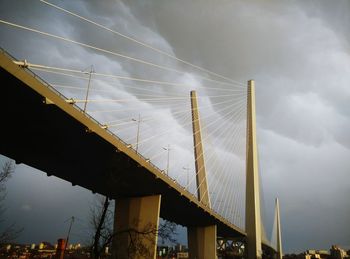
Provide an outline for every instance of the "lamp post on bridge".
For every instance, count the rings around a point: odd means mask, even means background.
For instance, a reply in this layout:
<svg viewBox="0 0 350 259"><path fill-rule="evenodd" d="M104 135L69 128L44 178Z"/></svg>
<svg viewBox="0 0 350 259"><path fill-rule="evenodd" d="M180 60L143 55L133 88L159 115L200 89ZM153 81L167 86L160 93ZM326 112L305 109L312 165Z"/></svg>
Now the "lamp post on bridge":
<svg viewBox="0 0 350 259"><path fill-rule="evenodd" d="M170 146L168 143L168 145L165 149L165 147L162 148L167 151L167 166L166 173L169 177L169 167L170 153L170 149L171 151Z"/></svg>
<svg viewBox="0 0 350 259"><path fill-rule="evenodd" d="M87 91L86 93L84 105L83 112L86 113L87 104L88 100L89 93L91 84L91 81L92 73L94 73L94 70L92 65L90 68L90 72L85 72L89 74L89 77Z"/></svg>
<svg viewBox="0 0 350 259"><path fill-rule="evenodd" d="M182 167L182 169L186 171L187 175L187 182L186 185L188 191L189 189L189 172L190 168L187 166L188 167Z"/></svg>
<svg viewBox="0 0 350 259"><path fill-rule="evenodd" d="M140 129L141 117L139 113L138 118L139 119L136 119L132 118L132 121L134 121L138 123L137 130L137 137L136 142L136 146L135 150L137 154L138 152L139 137L140 131Z"/></svg>

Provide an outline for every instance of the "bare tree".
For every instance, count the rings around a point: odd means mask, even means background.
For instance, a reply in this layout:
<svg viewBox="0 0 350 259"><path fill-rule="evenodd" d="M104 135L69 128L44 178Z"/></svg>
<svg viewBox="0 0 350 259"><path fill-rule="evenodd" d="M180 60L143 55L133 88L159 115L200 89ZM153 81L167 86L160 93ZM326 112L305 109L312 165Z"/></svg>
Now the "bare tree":
<svg viewBox="0 0 350 259"><path fill-rule="evenodd" d="M113 213L110 208L110 200L106 197L98 197L97 203L91 208L90 223L92 227L93 233L93 237L91 249L92 257L96 259L100 258L103 253L108 245L110 244L113 234L112 225L113 227Z"/></svg>
<svg viewBox="0 0 350 259"><path fill-rule="evenodd" d="M6 197L6 183L11 177L14 171L14 166L12 161L11 160L7 160L3 165L0 172L0 222L3 227L4 225L5 220L3 217L4 211L5 213L4 201ZM12 241L17 238L19 234L22 230L18 229L16 229L15 223L12 223L7 226L3 229L1 230L0 235L0 244L4 244L4 243Z"/></svg>
<svg viewBox="0 0 350 259"><path fill-rule="evenodd" d="M111 201L106 197L100 197L98 202L91 210L91 214L90 223L93 229L93 240L91 250L93 258L97 259L101 258L105 250L112 242L113 238L123 235L128 235L130 242L129 241L128 253L129 257L141 255L144 256L149 253L149 248L145 246L142 240L149 238L151 241L154 235L156 235L164 242L176 243L175 237L176 233L176 224L166 221L162 222L158 228L150 224L146 225L141 231L131 228L124 229L117 232L113 232L114 212L110 209Z"/></svg>
<svg viewBox="0 0 350 259"><path fill-rule="evenodd" d="M14 166L12 161L11 160L7 160L2 167L0 174L0 191L2 191L6 190L6 189L5 185L4 185L11 176L14 171Z"/></svg>

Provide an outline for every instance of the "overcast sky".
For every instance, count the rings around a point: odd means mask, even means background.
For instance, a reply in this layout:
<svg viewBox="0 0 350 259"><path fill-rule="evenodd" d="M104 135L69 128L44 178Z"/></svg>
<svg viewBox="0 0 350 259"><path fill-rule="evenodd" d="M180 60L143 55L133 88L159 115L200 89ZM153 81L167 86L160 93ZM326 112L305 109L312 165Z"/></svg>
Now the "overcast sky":
<svg viewBox="0 0 350 259"><path fill-rule="evenodd" d="M242 82L252 79L256 80L258 134L260 165L267 232L272 230L274 198L280 197L283 244L286 252L301 251L308 249L327 249L334 244L350 247L350 183L348 175L350 171L350 74L350 1L230 1L73 1L53 1L58 5L90 18L106 26L135 37L177 57ZM179 82L196 86L209 84L196 76L203 74L180 63L126 41L64 14L36 0L22 1L0 0L0 19L28 26L114 51L118 51L159 64L181 70L186 69L187 73L181 75L149 68L129 62L121 61L105 54L19 30L0 24L0 46L17 58L41 64L79 69L86 68L93 64L95 69L108 74L155 78L159 80ZM73 214L79 219L73 232L73 241L84 241L89 208L94 198L90 192L20 164L13 177L8 183L7 208L7 218L14 220L25 229L18 241L25 242L53 241L65 234L67 224L63 222ZM173 148L182 151L174 159L180 169L191 156L184 147L190 143L189 127L183 127L185 119L176 115L175 105L163 110L160 104L138 101L139 108L150 112L161 111L157 118L174 128L175 134L166 137L174 141ZM139 97L141 93L136 89L113 88L105 82L99 81L99 86L114 91L108 98L126 98ZM192 87L185 87L180 89L159 88L159 96L186 95ZM211 111L216 110L212 97L204 100ZM240 152L231 155L240 166ZM199 92L204 96L215 95L209 90ZM58 81L53 76L42 74L50 81ZM177 175L171 175L184 183L186 179ZM134 110L129 117L136 117L139 112ZM164 169L164 156L158 161ZM181 230L180 240L184 240L185 231ZM110 120L109 115L98 119ZM228 153L224 146L219 152ZM159 142L158 150L166 142ZM89 107L97 109L102 107L97 105ZM95 94L96 99L105 96ZM141 146L142 151L147 153L147 149ZM73 95L72 90L64 93Z"/></svg>

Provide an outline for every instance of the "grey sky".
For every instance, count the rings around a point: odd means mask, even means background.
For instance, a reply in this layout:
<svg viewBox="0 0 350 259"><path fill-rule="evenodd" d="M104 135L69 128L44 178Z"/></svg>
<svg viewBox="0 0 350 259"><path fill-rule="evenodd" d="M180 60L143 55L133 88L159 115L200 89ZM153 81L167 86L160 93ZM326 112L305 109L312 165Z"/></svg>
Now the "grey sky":
<svg viewBox="0 0 350 259"><path fill-rule="evenodd" d="M256 80L257 92L258 139L267 226L272 225L274 196L280 196L283 240L286 251L300 251L308 248L327 249L334 243L346 246L350 246L350 235L348 229L350 222L350 184L349 180L350 160L350 108L348 102L350 95L350 36L349 32L350 14L350 1L311 1L169 1L106 1L102 2L56 1L57 4L91 18L109 27L118 29L184 59L242 82L252 78ZM26 227L22 240L28 242L47 238L53 240L61 234L62 220L74 213L83 219L92 196L89 192L21 166L8 186L9 218L13 218ZM103 67L105 73L129 75L139 77L146 75L160 80L190 82L197 85L204 82L195 78L193 70L181 77L168 72L163 73L127 62L118 63L108 55L101 55L74 45L69 45L0 25L0 45L17 58L50 65L80 69L93 64L97 69ZM0 5L0 19L6 20L34 27L108 49L122 51L169 67L186 68L180 64L133 45L118 37L106 36L106 32L92 28L37 1L19 1L1 0ZM176 140L185 130L179 126L180 120L166 111L158 120L168 117L170 124L178 128L179 135L171 136ZM132 90L118 89L112 96L129 98L139 93ZM42 231L34 231L30 226L38 226L37 220L43 215L49 215L41 218ZM180 90L174 90L174 94L186 94L191 88L185 88ZM46 188L52 191L43 198L35 190L44 192ZM185 151L178 159L188 156ZM141 103L145 108L153 104ZM185 140L177 146L186 145ZM101 81L102 86L111 87ZM155 104L154 110L160 110ZM44 229L51 228L51 233Z"/></svg>

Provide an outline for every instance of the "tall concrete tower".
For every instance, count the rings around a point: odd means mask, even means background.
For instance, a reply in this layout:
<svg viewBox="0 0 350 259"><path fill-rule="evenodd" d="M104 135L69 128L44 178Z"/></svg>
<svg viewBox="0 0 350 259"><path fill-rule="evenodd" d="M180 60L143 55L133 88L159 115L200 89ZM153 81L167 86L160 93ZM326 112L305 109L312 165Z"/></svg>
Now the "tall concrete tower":
<svg viewBox="0 0 350 259"><path fill-rule="evenodd" d="M275 205L275 214L276 220L277 232L276 230L277 238L277 259L282 259L283 255L282 248L282 240L281 233L280 216L279 202L278 198L276 198Z"/></svg>
<svg viewBox="0 0 350 259"><path fill-rule="evenodd" d="M205 166L204 158L202 141L201 134L200 121L198 108L196 92L192 90L190 94L191 98L192 124L193 128L194 148L196 175L197 188L198 198L202 203L209 207L211 206L207 180Z"/></svg>
<svg viewBox="0 0 350 259"><path fill-rule="evenodd" d="M257 149L256 126L255 99L255 84L253 80L248 80L247 111L247 116L246 157L246 221L245 219L247 238L247 251L248 259L260 259L262 256L262 250L261 237L262 233L261 228L260 201L259 175L258 170L258 154Z"/></svg>
<svg viewBox="0 0 350 259"><path fill-rule="evenodd" d="M197 187L198 197L199 201L209 207L211 206L207 180L206 175L202 141L201 137L200 122L197 100L196 92L191 90L191 99L192 121L193 130L195 162ZM216 258L216 244L217 230L216 225L211 225L207 226L190 226L187 228L188 232L188 236L189 254L190 258L212 259Z"/></svg>

